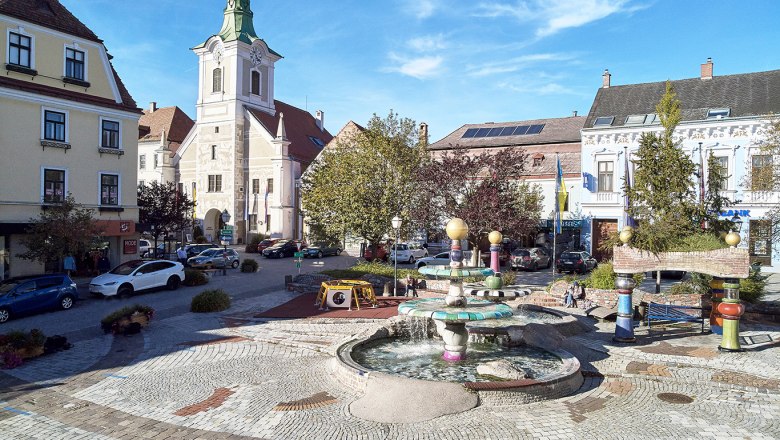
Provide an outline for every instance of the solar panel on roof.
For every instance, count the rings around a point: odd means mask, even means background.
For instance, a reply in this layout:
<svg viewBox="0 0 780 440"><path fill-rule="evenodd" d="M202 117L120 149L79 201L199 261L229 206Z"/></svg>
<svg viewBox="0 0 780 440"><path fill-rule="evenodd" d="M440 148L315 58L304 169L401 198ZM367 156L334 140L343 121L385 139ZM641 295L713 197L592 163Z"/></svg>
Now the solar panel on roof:
<svg viewBox="0 0 780 440"><path fill-rule="evenodd" d="M503 127L496 127L498 128L494 128L490 129L488 136L488 137L492 137L499 136L503 129Z"/></svg>
<svg viewBox="0 0 780 440"><path fill-rule="evenodd" d="M513 134L516 135L525 135L529 128L529 126L525 125L523 126L518 126L514 132Z"/></svg>
<svg viewBox="0 0 780 440"><path fill-rule="evenodd" d="M487 137L490 130L490 128L479 128L477 132L474 137Z"/></svg>
<svg viewBox="0 0 780 440"><path fill-rule="evenodd" d="M614 116L600 116L602 117L597 117L594 123L593 124L594 127L599 126L607 126L611 125L614 120Z"/></svg>
<svg viewBox="0 0 780 440"><path fill-rule="evenodd" d="M478 130L477 128L469 128L471 129L467 129L465 133L462 136L462 138L473 138L476 134Z"/></svg>
<svg viewBox="0 0 780 440"><path fill-rule="evenodd" d="M533 134L537 134L541 132L544 126L543 124L536 124L530 126L526 134L530 135Z"/></svg>
<svg viewBox="0 0 780 440"><path fill-rule="evenodd" d="M510 126L512 127L504 127L500 135L498 136L508 136L512 135L515 130L518 127L514 126Z"/></svg>

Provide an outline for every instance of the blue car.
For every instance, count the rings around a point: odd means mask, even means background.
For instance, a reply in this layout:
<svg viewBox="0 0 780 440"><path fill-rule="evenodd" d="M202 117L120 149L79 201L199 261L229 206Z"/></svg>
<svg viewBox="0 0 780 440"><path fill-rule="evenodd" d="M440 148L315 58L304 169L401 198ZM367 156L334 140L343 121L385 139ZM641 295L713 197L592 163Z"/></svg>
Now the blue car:
<svg viewBox="0 0 780 440"><path fill-rule="evenodd" d="M0 324L8 321L11 316L30 314L46 310L59 309L66 310L72 308L78 297L77 285L65 274L48 274L46 275L29 276L13 278L0 282Z"/></svg>

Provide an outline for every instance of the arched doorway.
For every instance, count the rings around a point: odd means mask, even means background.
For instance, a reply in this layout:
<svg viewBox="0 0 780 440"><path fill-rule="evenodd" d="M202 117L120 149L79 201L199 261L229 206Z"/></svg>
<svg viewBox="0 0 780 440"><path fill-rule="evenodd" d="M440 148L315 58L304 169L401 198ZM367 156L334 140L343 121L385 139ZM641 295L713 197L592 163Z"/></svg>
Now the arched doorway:
<svg viewBox="0 0 780 440"><path fill-rule="evenodd" d="M218 241L219 237L219 231L223 228L224 224L221 218L221 211L217 209L213 208L206 213L204 220L204 234L208 241L212 243Z"/></svg>

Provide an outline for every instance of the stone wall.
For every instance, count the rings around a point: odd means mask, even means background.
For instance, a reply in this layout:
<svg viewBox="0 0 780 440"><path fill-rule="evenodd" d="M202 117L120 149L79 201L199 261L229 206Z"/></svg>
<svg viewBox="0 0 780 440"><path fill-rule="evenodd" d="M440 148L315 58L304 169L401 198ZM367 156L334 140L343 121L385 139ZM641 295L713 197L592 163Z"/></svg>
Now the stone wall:
<svg viewBox="0 0 780 440"><path fill-rule="evenodd" d="M735 248L727 248L710 251L692 252L665 252L656 254L627 246L615 246L613 250L613 269L615 273L633 274L659 270L674 270L703 273L722 278L747 278L749 274L749 255L747 249Z"/></svg>

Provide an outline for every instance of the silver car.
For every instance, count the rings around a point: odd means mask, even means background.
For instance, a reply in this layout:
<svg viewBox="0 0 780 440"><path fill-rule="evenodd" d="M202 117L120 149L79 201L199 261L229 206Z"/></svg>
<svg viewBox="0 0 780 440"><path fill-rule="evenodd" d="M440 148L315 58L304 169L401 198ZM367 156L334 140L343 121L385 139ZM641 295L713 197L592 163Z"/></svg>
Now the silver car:
<svg viewBox="0 0 780 440"><path fill-rule="evenodd" d="M511 254L510 261L512 269L519 269L535 271L541 268L549 268L552 263L552 259L543 248L531 248L529 249L515 249Z"/></svg>
<svg viewBox="0 0 780 440"><path fill-rule="evenodd" d="M217 267L221 268L227 265L235 269L239 266L239 255L234 249L212 248L204 251L194 257L189 258L187 261L187 265L194 268L209 269Z"/></svg>

